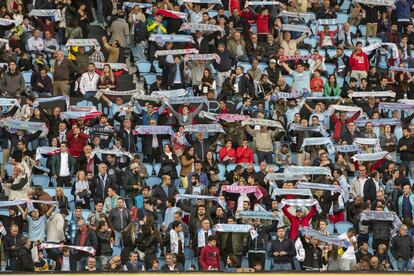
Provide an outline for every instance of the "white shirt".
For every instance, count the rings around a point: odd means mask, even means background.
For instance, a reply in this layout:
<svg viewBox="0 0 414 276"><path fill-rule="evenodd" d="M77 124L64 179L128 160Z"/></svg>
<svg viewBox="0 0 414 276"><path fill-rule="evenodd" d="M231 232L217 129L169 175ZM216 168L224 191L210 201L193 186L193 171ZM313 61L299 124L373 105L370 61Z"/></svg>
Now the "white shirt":
<svg viewBox="0 0 414 276"><path fill-rule="evenodd" d="M69 158L68 153L64 152L61 152L60 155L61 160L59 176L68 176L70 175L69 164Z"/></svg>
<svg viewBox="0 0 414 276"><path fill-rule="evenodd" d="M61 271L70 271L70 257L66 256L63 256L62 260Z"/></svg>
<svg viewBox="0 0 414 276"><path fill-rule="evenodd" d="M40 37L36 39L33 37L32 37L28 39L27 44L27 50L30 51L42 51L44 50L44 46L43 39L40 38Z"/></svg>
<svg viewBox="0 0 414 276"><path fill-rule="evenodd" d="M97 73L93 72L92 74L88 72L84 72L86 73L83 73L80 82L80 89L81 93L85 95L86 92L97 91L97 85L99 80L99 76Z"/></svg>
<svg viewBox="0 0 414 276"><path fill-rule="evenodd" d="M351 243L348 245L347 250L343 253L342 258L350 260L352 260L356 259L354 246L352 245L351 241L354 242L356 242L356 238L357 237L353 236L350 238L349 239L346 232L339 235L339 239L341 240L345 240Z"/></svg>

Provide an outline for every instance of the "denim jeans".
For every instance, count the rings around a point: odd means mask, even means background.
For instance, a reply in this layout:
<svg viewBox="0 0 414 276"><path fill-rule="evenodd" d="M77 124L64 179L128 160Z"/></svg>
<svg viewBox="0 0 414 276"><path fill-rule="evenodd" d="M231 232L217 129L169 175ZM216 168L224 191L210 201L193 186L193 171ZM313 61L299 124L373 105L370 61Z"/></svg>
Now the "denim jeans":
<svg viewBox="0 0 414 276"><path fill-rule="evenodd" d="M257 154L258 162L259 164L264 161L266 161L267 164L271 164L275 162L273 162L273 157L272 152L265 152L257 150Z"/></svg>
<svg viewBox="0 0 414 276"><path fill-rule="evenodd" d="M96 1L97 5L96 9L97 21L102 24L104 23L103 8L103 1Z"/></svg>
<svg viewBox="0 0 414 276"><path fill-rule="evenodd" d="M408 173L410 177L414 177L414 161L402 161L402 165L406 167L407 169L407 175Z"/></svg>
<svg viewBox="0 0 414 276"><path fill-rule="evenodd" d="M146 43L145 41L141 41L143 42L136 43L134 48L138 51L136 51L136 56L133 57L138 59L135 60L143 61L147 59L147 57L145 53Z"/></svg>
<svg viewBox="0 0 414 276"><path fill-rule="evenodd" d="M413 271L413 267L412 260L404 260L400 258L397 262L398 270L401 271Z"/></svg>
<svg viewBox="0 0 414 276"><path fill-rule="evenodd" d="M96 262L97 260L96 265L98 270L103 270L103 268L105 265L105 264L109 262L112 256L107 256L101 255L103 256L97 256L96 258Z"/></svg>
<svg viewBox="0 0 414 276"><path fill-rule="evenodd" d="M292 270L292 266L291 263L274 263L273 266L273 271L288 271Z"/></svg>

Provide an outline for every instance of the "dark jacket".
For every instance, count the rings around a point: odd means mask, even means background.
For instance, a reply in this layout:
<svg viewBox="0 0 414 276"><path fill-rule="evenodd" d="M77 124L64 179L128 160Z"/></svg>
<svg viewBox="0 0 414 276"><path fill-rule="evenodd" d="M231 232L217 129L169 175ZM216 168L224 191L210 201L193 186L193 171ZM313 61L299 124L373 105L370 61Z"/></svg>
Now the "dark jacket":
<svg viewBox="0 0 414 276"><path fill-rule="evenodd" d="M365 202L369 200L372 202L373 201L376 199L376 186L373 179L371 178L370 178L365 182L364 186L363 191L364 198L363 198Z"/></svg>
<svg viewBox="0 0 414 276"><path fill-rule="evenodd" d="M52 81L50 77L48 76L47 76L43 79L40 74L41 73L35 72L33 72L31 76L31 86L32 90L37 92L40 93L51 93L52 91ZM40 83L44 86L43 87L39 86L38 83Z"/></svg>
<svg viewBox="0 0 414 276"><path fill-rule="evenodd" d="M248 245L248 250L251 251L265 251L266 249L266 245L269 239L269 233L277 229L278 221L274 220L271 225L266 225L268 226L261 225L257 227L255 227L256 232L258 236L257 237L253 239L249 236Z"/></svg>
<svg viewBox="0 0 414 276"><path fill-rule="evenodd" d="M165 69L167 73L167 78L166 83L169 87L170 86L174 85L175 79L177 72L177 64L175 63L166 63L165 65ZM183 63L178 64L178 65L180 73L180 80L182 85L184 85L185 80L184 73L184 63Z"/></svg>
<svg viewBox="0 0 414 276"><path fill-rule="evenodd" d="M305 258L302 264L304 266L302 267L311 268L322 268L322 251L320 247L319 246L313 247L311 243L306 241L305 239L301 238L302 242L305 252ZM314 259L314 255L316 249L316 256L318 264L318 267L315 267Z"/></svg>
<svg viewBox="0 0 414 276"><path fill-rule="evenodd" d="M31 254L31 250L26 248L27 247L22 246L22 247L18 249L17 256L16 270L18 271L22 271L33 272L34 270L34 265L33 260Z"/></svg>
<svg viewBox="0 0 414 276"><path fill-rule="evenodd" d="M214 68L219 72L226 72L230 70L232 66L235 61L236 60L234 56L232 56L230 52L226 50L224 52L220 52L218 51L217 53L220 58L220 63L217 63L217 61L214 61L213 64Z"/></svg>
<svg viewBox="0 0 414 276"><path fill-rule="evenodd" d="M171 184L168 188L168 194L166 194L162 186L162 184L160 184L153 189L153 197L162 201L162 205L158 207L162 210L165 210L166 206L166 202L168 198L169 197L173 196L178 193L179 193L177 189L174 184Z"/></svg>
<svg viewBox="0 0 414 276"><path fill-rule="evenodd" d="M141 178L139 175L139 173L137 174L133 174L130 172L126 174L125 179L123 184L123 188L125 191L125 196L129 198L133 199L139 194L139 190L135 189L133 186L138 184L139 182L139 185L143 186L145 182Z"/></svg>
<svg viewBox="0 0 414 276"><path fill-rule="evenodd" d="M51 172L52 176L59 176L60 172L61 162L61 153L54 155L51 159ZM71 154L69 152L68 155L68 162L69 170L71 175L74 175L75 171L75 160Z"/></svg>
<svg viewBox="0 0 414 276"><path fill-rule="evenodd" d="M11 142L10 152L13 153L14 149L17 148L17 145L19 141L24 141L26 145L30 142L38 138L42 132L43 131L38 131L32 134L25 134L21 137L20 138L17 134L9 132L9 131L4 128L1 128L1 132L3 136L4 137L10 140Z"/></svg>
<svg viewBox="0 0 414 276"><path fill-rule="evenodd" d="M111 210L108 217L109 217L109 221L110 221L114 230L120 232L126 228L130 222L130 217L129 210L125 208L124 207L121 211L117 208Z"/></svg>
<svg viewBox="0 0 414 276"><path fill-rule="evenodd" d="M112 249L110 239L111 241L111 233L107 232L102 232L98 231L100 232L96 232L98 242L98 246L96 254L98 256L111 256L112 254Z"/></svg>
<svg viewBox="0 0 414 276"><path fill-rule="evenodd" d="M98 249L98 241L97 237L95 233L92 229L88 229L86 232L87 237L86 238L85 244L82 246L90 246L96 249L97 247ZM78 246L80 245L81 234L80 230L77 230L75 234L74 241L73 245ZM83 251L76 251L78 258L78 259L83 257L92 256L92 255Z"/></svg>
<svg viewBox="0 0 414 276"><path fill-rule="evenodd" d="M408 235L403 236L399 233L398 235L392 238L391 243L391 248L390 248L393 255L397 260L401 258L402 259L406 261L410 260L414 255L414 240Z"/></svg>
<svg viewBox="0 0 414 276"><path fill-rule="evenodd" d="M269 252L268 251L269 256L273 257L274 264L275 263L291 263L293 259L296 255L296 251L294 243L292 240L285 238L281 241L279 239L273 240L272 240ZM276 252L282 252L280 251L284 251L288 253L287 255L281 256L274 256L273 253Z"/></svg>
<svg viewBox="0 0 414 276"><path fill-rule="evenodd" d="M107 196L109 187L113 187L114 188L116 187L114 179L108 175L107 176L104 184L102 181L99 175L99 173L96 173L95 177L93 179L91 186L91 191L93 196L94 202L103 201Z"/></svg>
<svg viewBox="0 0 414 276"><path fill-rule="evenodd" d="M373 220L371 221L372 229L373 239L385 240L389 240L391 235L390 236L390 231L392 227L392 222L388 221L379 221Z"/></svg>
<svg viewBox="0 0 414 276"><path fill-rule="evenodd" d="M176 263L174 268L172 271L167 264L164 264L161 268L161 272L171 272L169 271L183 272L184 270L183 266L179 263Z"/></svg>
<svg viewBox="0 0 414 276"><path fill-rule="evenodd" d="M173 179L177 179L178 177L176 167L179 163L178 157L177 157L175 153L172 153L172 159L168 159L170 158L164 153L162 153L161 158L161 167L159 173L160 178L163 174L171 175L169 176Z"/></svg>
<svg viewBox="0 0 414 276"><path fill-rule="evenodd" d="M123 128L118 132L118 133L117 137L121 139L122 143L121 147L127 151L133 153L137 152L136 151L136 145L137 141L136 137L133 133L133 132L132 128L129 133Z"/></svg>
<svg viewBox="0 0 414 276"><path fill-rule="evenodd" d="M22 235L20 234L14 237L8 234L8 235L5 236L3 242L3 247L6 257L6 259L13 259L15 260L18 256L18 252L17 254L18 248L22 246L21 241ZM11 249L14 245L15 249Z"/></svg>
<svg viewBox="0 0 414 276"><path fill-rule="evenodd" d="M398 143L397 150L401 155L401 160L404 161L410 161L414 160L414 137L410 136L409 138L401 137ZM403 151L400 151L400 148L405 145L406 147L407 145L407 149Z"/></svg>

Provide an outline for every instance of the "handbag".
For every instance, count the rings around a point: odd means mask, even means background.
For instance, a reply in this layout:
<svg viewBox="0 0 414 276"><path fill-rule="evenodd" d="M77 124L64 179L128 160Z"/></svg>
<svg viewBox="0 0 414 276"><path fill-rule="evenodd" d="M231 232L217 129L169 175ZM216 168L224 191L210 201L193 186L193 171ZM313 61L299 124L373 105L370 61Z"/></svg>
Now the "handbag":
<svg viewBox="0 0 414 276"><path fill-rule="evenodd" d="M167 174L171 172L172 172L173 169L171 165L165 165L161 167L161 173L163 174Z"/></svg>

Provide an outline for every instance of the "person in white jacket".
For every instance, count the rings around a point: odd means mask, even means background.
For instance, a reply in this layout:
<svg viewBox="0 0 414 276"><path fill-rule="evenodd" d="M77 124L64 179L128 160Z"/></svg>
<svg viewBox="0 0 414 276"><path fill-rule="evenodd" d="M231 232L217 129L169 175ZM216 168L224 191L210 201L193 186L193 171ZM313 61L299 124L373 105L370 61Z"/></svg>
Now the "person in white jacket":
<svg viewBox="0 0 414 276"><path fill-rule="evenodd" d="M297 238L295 242L295 247L297 255L296 256L293 260L294 262L295 270L299 271L301 270L301 266L300 263L304 261L305 257L305 250L304 250L302 242L300 238Z"/></svg>
<svg viewBox="0 0 414 276"><path fill-rule="evenodd" d="M182 222L177 221L173 221L171 225L172 226L170 232L170 243L171 253L175 254L177 259L177 263L181 263L184 267L185 260L184 251L184 244L185 246L184 239L184 235Z"/></svg>
<svg viewBox="0 0 414 276"><path fill-rule="evenodd" d="M355 249L357 240L354 234L354 229L350 227L347 232L343 233L339 236L339 239L348 243L348 247L347 248L344 252L341 257L342 258L341 267L341 271L347 271L351 270L352 266L356 264L356 260Z"/></svg>

